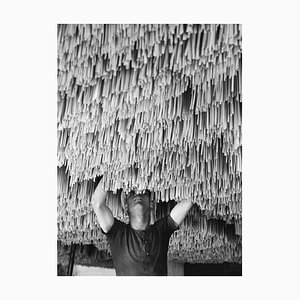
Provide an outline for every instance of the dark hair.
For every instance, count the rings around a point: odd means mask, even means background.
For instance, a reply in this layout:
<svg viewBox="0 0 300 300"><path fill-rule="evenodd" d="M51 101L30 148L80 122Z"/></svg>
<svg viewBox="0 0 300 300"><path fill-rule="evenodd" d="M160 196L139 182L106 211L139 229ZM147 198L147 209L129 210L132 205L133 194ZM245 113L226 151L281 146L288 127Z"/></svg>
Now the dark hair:
<svg viewBox="0 0 300 300"><path fill-rule="evenodd" d="M147 189L141 194L146 194L150 196L151 195L151 191ZM129 192L127 196L127 197L133 193L137 193L133 190Z"/></svg>

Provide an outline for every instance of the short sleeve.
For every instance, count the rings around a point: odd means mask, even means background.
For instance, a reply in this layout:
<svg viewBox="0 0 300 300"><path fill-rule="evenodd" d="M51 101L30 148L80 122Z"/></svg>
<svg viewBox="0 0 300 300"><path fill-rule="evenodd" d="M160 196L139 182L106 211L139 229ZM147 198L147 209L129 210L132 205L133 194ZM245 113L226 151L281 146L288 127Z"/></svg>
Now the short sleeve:
<svg viewBox="0 0 300 300"><path fill-rule="evenodd" d="M101 232L109 239L113 238L116 234L117 233L123 230L125 226L125 223L124 223L119 220L115 218L114 217L114 222L112 226L108 232L106 234L102 229L101 227Z"/></svg>
<svg viewBox="0 0 300 300"><path fill-rule="evenodd" d="M175 222L169 214L167 217L167 227L170 234L170 235L175 231L179 229L179 227Z"/></svg>
<svg viewBox="0 0 300 300"><path fill-rule="evenodd" d="M170 215L166 215L168 216L165 216L156 222L156 226L162 228L169 237L173 234L173 232L179 229L179 228L175 222Z"/></svg>

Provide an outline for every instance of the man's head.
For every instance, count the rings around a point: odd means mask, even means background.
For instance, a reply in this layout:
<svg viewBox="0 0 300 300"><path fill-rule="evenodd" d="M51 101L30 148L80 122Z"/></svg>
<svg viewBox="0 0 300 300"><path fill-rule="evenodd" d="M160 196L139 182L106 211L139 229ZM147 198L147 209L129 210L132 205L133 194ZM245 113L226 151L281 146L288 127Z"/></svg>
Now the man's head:
<svg viewBox="0 0 300 300"><path fill-rule="evenodd" d="M150 214L151 208L151 203L150 198L151 194L149 190L145 190L147 191L139 193L132 191L127 195L125 202L125 208L128 212L129 217L136 215L137 214Z"/></svg>

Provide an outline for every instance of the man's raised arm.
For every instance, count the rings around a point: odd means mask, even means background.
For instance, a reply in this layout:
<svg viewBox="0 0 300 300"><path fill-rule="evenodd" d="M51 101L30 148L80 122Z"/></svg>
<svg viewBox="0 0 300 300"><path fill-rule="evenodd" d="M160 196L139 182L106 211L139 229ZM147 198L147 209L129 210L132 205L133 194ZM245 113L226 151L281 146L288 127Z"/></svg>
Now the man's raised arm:
<svg viewBox="0 0 300 300"><path fill-rule="evenodd" d="M177 203L176 206L171 210L170 215L171 217L178 226L182 223L184 219L193 205L194 204L190 201L185 201L187 200Z"/></svg>
<svg viewBox="0 0 300 300"><path fill-rule="evenodd" d="M100 186L100 180L92 196L92 201L91 199L92 206L97 217L98 222L103 231L106 233L109 231L114 223L114 218L112 213L110 209L106 206L105 199L107 195L107 192L102 190Z"/></svg>

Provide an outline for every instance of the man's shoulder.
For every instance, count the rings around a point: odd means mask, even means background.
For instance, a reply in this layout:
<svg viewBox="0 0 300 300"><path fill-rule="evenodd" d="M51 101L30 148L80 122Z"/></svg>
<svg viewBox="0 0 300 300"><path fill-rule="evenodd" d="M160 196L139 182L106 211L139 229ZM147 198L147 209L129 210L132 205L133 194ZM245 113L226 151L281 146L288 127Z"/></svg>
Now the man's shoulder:
<svg viewBox="0 0 300 300"><path fill-rule="evenodd" d="M120 220L115 217L114 216L114 221L112 226L108 232L104 234L108 237L111 237L117 235L125 229L127 225L126 223Z"/></svg>
<svg viewBox="0 0 300 300"><path fill-rule="evenodd" d="M114 218L114 223L117 228L117 229L121 229L125 228L124 229L129 227L129 224L128 224L121 220L115 217Z"/></svg>
<svg viewBox="0 0 300 300"><path fill-rule="evenodd" d="M171 216L169 215L165 215L155 221L153 225L154 226L160 226L167 222L169 217Z"/></svg>
<svg viewBox="0 0 300 300"><path fill-rule="evenodd" d="M157 220L154 224L155 227L157 227L165 229L170 229L174 231L178 229L179 228L175 222L169 214L167 215L166 215Z"/></svg>

